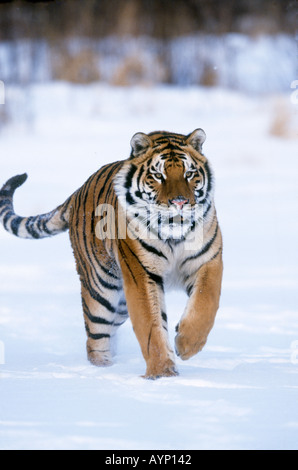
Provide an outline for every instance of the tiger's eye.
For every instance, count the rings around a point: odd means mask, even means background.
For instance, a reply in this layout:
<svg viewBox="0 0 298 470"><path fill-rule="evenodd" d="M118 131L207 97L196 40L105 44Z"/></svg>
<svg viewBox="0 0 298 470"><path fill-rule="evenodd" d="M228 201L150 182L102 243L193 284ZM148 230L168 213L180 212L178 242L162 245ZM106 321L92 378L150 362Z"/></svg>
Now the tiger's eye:
<svg viewBox="0 0 298 470"><path fill-rule="evenodd" d="M155 175L154 175L156 179L161 180L163 177L162 173L155 173Z"/></svg>
<svg viewBox="0 0 298 470"><path fill-rule="evenodd" d="M191 178L193 176L193 172L191 171L187 171L185 175L186 178Z"/></svg>

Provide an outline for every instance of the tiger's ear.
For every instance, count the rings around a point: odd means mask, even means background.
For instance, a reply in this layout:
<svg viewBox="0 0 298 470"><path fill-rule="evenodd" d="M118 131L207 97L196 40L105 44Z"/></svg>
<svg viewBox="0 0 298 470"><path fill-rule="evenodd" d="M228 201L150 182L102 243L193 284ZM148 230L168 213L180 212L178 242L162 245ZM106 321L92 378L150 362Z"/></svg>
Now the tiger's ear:
<svg viewBox="0 0 298 470"><path fill-rule="evenodd" d="M198 151L201 152L202 150L202 146L206 139L206 134L203 129L199 128L195 130L192 133L187 136L187 138L186 142L192 146L193 147Z"/></svg>
<svg viewBox="0 0 298 470"><path fill-rule="evenodd" d="M131 145L132 150L131 154L131 158L136 157L145 152L152 143L152 142L149 136L143 133L139 132L133 135L130 143Z"/></svg>

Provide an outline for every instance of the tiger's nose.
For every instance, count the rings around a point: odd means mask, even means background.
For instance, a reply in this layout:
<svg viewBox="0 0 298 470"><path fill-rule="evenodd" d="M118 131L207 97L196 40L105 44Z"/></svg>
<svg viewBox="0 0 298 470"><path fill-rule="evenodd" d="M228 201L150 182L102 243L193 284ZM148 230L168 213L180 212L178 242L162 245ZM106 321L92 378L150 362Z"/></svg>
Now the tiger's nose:
<svg viewBox="0 0 298 470"><path fill-rule="evenodd" d="M178 196L178 197L171 199L169 199L169 203L172 204L176 205L177 208L181 210L183 207L185 203L186 205L189 201L189 199L185 198L182 196Z"/></svg>

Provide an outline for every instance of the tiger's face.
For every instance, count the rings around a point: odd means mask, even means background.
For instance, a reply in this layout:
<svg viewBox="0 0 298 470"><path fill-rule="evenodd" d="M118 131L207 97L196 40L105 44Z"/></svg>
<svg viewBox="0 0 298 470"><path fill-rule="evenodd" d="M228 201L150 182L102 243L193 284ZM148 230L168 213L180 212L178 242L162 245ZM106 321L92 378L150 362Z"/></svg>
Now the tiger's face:
<svg viewBox="0 0 298 470"><path fill-rule="evenodd" d="M200 197L203 193L204 181L204 174L201 168L195 164L195 161L186 154L177 156L176 155L168 157L163 153L152 158L143 177L140 181L140 190L142 199L146 200L159 206L166 206L170 208L176 208L177 211L182 211L187 204L193 206L199 202Z"/></svg>
<svg viewBox="0 0 298 470"><path fill-rule="evenodd" d="M141 218L150 227L166 238L182 238L203 216L205 207L210 203L212 196L212 173L206 158L202 153L202 145L207 137L202 129L198 129L187 136L165 132L153 132L147 135L142 133L135 134L131 141L132 152L130 158L121 171L121 179L117 180L116 191L123 204L124 200L129 213ZM150 212L150 219L148 222L148 212ZM199 206L202 210L198 211Z"/></svg>

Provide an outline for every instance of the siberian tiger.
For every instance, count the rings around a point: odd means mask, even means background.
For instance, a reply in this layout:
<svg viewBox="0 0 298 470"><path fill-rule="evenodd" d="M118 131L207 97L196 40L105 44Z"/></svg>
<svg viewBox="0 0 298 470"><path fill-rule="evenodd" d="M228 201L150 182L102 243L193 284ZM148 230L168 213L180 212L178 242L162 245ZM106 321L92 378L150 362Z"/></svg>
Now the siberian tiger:
<svg viewBox="0 0 298 470"><path fill-rule="evenodd" d="M185 361L202 349L213 325L219 304L222 276L222 239L214 203L214 180L211 168L201 149L207 135L201 128L188 135L159 131L148 134L138 133L133 136L131 142L131 153L128 159L106 165L90 177L84 185L52 212L32 217L21 217L15 214L13 206L13 196L16 189L28 179L26 174L13 177L0 190L0 220L6 230L18 237L36 239L47 237L69 230L78 273L81 281L82 304L87 336L87 355L92 364L99 366L112 365L111 342L117 329L129 316L147 366L145 378L153 378L178 375L174 352L169 343L167 328L167 317L164 299L164 289L171 283L186 289L189 299L184 313L176 328L175 349L177 355Z"/></svg>

